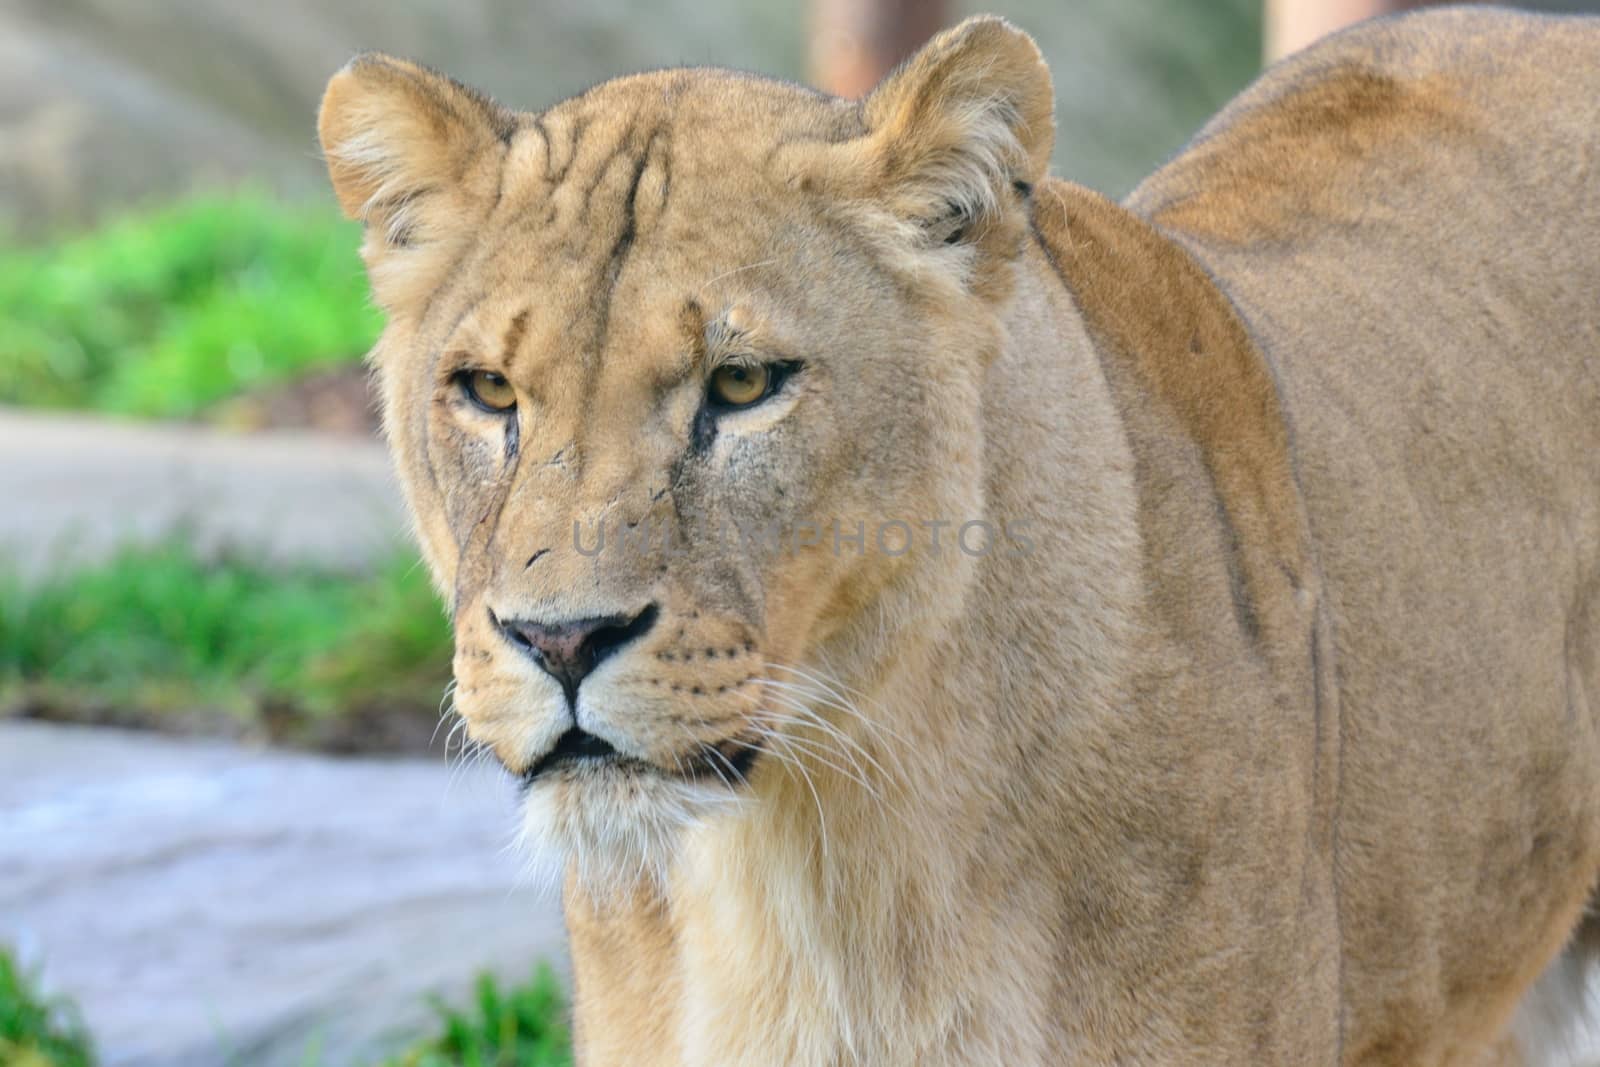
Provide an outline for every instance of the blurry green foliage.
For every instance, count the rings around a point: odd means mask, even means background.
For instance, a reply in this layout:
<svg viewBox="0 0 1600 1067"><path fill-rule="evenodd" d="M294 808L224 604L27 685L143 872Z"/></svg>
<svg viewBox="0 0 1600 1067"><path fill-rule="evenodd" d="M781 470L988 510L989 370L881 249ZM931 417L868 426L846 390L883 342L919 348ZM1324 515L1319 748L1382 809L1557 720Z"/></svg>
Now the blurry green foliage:
<svg viewBox="0 0 1600 1067"><path fill-rule="evenodd" d="M63 1001L47 999L37 989L31 978L7 952L0 950L0 1063L8 1067L91 1067L95 1060L90 1039L83 1027L74 1006Z"/></svg>
<svg viewBox="0 0 1600 1067"><path fill-rule="evenodd" d="M441 1033L398 1056L386 1067L569 1067L573 1063L563 995L559 981L548 966L541 966L530 982L503 990L491 975L479 976L474 1003L466 1011L455 1011L438 1002Z"/></svg>
<svg viewBox="0 0 1600 1067"><path fill-rule="evenodd" d="M361 358L381 328L381 314L371 306L357 251L360 230L322 205L292 205L255 192L190 200L121 218L91 232L44 246L0 245L0 402L47 407L84 407L143 416L186 416L249 387L283 379L307 369Z"/></svg>
<svg viewBox="0 0 1600 1067"><path fill-rule="evenodd" d="M450 676L451 640L448 625L423 568L412 559L397 558L371 577L357 578L306 569L283 571L236 559L204 563L179 544L151 549L131 549L98 566L28 585L16 580L0 580L0 693L24 691L35 702L148 711L216 709L250 719L271 713L314 718L382 709L429 711Z"/></svg>

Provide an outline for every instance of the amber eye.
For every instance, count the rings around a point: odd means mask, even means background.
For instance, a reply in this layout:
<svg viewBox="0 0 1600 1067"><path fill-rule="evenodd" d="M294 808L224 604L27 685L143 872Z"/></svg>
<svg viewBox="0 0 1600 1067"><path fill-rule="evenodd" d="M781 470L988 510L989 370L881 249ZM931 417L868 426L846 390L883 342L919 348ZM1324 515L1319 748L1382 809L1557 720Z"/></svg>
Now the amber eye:
<svg viewBox="0 0 1600 1067"><path fill-rule="evenodd" d="M515 390L503 376L492 372L479 370L464 373L461 377L462 388L470 399L479 407L492 413L505 413L514 409L516 402Z"/></svg>
<svg viewBox="0 0 1600 1067"><path fill-rule="evenodd" d="M719 368L713 373L710 383L711 400L722 406L736 408L750 406L770 395L776 383L772 369L767 366L728 365Z"/></svg>

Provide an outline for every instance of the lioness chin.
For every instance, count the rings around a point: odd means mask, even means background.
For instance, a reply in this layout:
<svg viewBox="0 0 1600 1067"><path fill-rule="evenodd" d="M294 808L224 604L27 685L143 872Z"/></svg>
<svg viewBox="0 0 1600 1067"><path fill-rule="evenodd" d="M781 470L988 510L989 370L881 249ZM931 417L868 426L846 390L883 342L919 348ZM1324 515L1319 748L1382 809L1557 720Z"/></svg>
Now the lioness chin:
<svg viewBox="0 0 1600 1067"><path fill-rule="evenodd" d="M1465 9L1390 20L1341 35L1271 70L1121 206L1047 175L1053 135L1051 78L1030 38L998 19L972 20L938 37L861 103L721 70L677 70L616 79L538 114L517 113L402 59L363 55L332 78L319 127L338 201L367 226L363 253L389 325L373 354L390 440L425 555L455 620L457 705L470 735L524 782L527 833L563 853L582 1064L1474 1064L1538 1062L1528 991L1572 938L1571 954L1537 986L1557 1005L1596 935L1579 924L1600 863L1600 25Z"/></svg>

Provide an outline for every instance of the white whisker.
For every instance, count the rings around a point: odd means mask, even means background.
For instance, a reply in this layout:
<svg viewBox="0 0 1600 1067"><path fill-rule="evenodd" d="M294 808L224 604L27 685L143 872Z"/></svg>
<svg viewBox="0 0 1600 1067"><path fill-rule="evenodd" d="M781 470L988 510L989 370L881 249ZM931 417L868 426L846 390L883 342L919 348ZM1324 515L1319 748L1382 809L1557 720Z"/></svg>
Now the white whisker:
<svg viewBox="0 0 1600 1067"><path fill-rule="evenodd" d="M802 754L809 756L818 763L845 778L857 784L876 800L881 802L882 798L874 786L857 772L832 761L828 757L828 750L816 744L763 727L756 727L764 738L780 741Z"/></svg>
<svg viewBox="0 0 1600 1067"><path fill-rule="evenodd" d="M896 764L895 773L891 773L858 739L851 737L837 725L829 722L812 707L810 701L823 706L840 710L837 704L806 688L786 683L763 680L762 685L775 699L780 700L787 706L808 717L813 723L866 760L881 777L894 783L903 769L892 749L885 749L887 756Z"/></svg>
<svg viewBox="0 0 1600 1067"><path fill-rule="evenodd" d="M851 770L835 766L836 770L862 785L877 798L881 799L876 789L868 781L867 772L850 747L829 748L824 741L841 742L855 747L879 775L887 774L882 767L850 738L817 716L802 704L790 700L780 695L776 695L771 698L799 714L793 715L775 714L765 707L756 714L772 723L803 726L818 730L823 737L810 743L815 751L836 755L847 761Z"/></svg>
<svg viewBox="0 0 1600 1067"><path fill-rule="evenodd" d="M699 288L703 290L719 281L743 272L775 264L778 262L777 258L770 258L726 271L702 283Z"/></svg>

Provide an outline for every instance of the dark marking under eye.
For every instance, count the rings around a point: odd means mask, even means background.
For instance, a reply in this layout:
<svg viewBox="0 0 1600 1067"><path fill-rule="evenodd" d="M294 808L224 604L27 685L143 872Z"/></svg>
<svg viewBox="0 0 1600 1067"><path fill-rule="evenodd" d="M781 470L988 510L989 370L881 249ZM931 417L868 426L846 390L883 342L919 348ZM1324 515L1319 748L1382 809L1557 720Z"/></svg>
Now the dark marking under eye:
<svg viewBox="0 0 1600 1067"><path fill-rule="evenodd" d="M709 405L703 403L696 415L691 431L691 446L693 450L702 453L708 451L715 439L717 431L717 420Z"/></svg>
<svg viewBox="0 0 1600 1067"><path fill-rule="evenodd" d="M520 442L520 421L517 410L513 408L507 413L504 450L505 460L509 465L516 457Z"/></svg>
<svg viewBox="0 0 1600 1067"><path fill-rule="evenodd" d="M549 547L540 549L530 556L525 564L525 569L531 568L532 565L551 551Z"/></svg>

